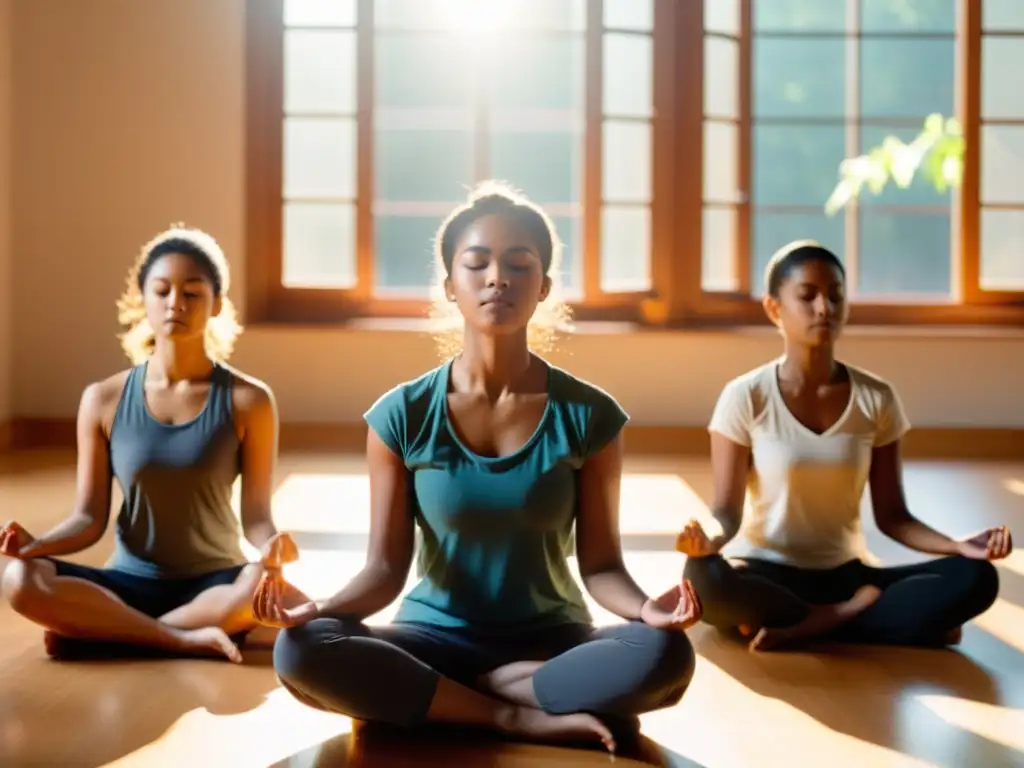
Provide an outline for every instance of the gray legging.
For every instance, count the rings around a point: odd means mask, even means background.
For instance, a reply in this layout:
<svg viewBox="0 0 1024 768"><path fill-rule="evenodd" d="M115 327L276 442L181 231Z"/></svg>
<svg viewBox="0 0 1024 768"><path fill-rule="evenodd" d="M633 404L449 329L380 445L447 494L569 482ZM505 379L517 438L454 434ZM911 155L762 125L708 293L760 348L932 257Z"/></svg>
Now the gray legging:
<svg viewBox="0 0 1024 768"><path fill-rule="evenodd" d="M543 710L553 714L585 712L619 718L674 705L681 699L694 673L695 653L685 633L658 630L638 621L600 629L574 624L513 635L491 634L423 624L403 623L370 627L351 619L321 618L280 633L274 648L274 667L282 683L297 698L310 706L351 716L356 719L409 727L424 722L441 675L472 687L477 677L502 665L525 660L547 660L534 675L534 692Z"/></svg>

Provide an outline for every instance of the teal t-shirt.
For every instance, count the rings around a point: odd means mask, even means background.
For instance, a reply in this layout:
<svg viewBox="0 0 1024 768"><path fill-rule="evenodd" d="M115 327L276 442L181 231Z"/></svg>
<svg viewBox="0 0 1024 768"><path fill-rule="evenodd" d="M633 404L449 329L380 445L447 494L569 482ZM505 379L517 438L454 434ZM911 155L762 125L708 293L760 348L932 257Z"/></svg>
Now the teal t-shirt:
<svg viewBox="0 0 1024 768"><path fill-rule="evenodd" d="M574 551L578 472L587 460L614 440L629 418L612 396L556 367L549 366L547 406L535 433L518 452L496 459L475 454L457 436L447 415L451 361L386 393L365 414L366 422L411 471L411 511L422 536L416 563L421 580L404 599L395 621L500 631L529 630L569 623L590 623L590 614L566 560Z"/></svg>

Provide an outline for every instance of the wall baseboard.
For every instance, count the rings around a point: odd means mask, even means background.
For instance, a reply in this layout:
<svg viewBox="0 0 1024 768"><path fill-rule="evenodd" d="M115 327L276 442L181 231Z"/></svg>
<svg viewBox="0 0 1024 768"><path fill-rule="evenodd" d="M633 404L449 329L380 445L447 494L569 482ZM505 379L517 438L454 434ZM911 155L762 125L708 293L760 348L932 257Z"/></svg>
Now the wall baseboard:
<svg viewBox="0 0 1024 768"><path fill-rule="evenodd" d="M904 441L903 453L907 458L941 460L1024 460L1024 429L1004 428L918 428L911 431ZM311 452L360 453L365 449L366 428L365 424L319 423L285 423L281 425L280 446L282 451ZM702 427L652 426L637 425L626 427L627 452L636 455L672 456L707 456L709 451L707 431ZM71 419L16 418L0 427L0 450L73 449L76 443L75 421Z"/></svg>

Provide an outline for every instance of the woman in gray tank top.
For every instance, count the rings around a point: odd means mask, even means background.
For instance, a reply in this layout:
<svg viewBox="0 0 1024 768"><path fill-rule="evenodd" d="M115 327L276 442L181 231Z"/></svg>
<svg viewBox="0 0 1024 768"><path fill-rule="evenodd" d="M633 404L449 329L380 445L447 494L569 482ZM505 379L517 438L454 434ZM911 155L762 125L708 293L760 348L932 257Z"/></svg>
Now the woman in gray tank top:
<svg viewBox="0 0 1024 768"><path fill-rule="evenodd" d="M37 539L13 521L0 530L0 553L15 558L3 575L3 593L17 612L45 628L47 652L55 656L160 654L219 655L240 662L239 644L256 625L251 612L252 595L265 565L278 566L282 549L294 551L294 542L276 531L271 515L272 478L277 446L277 417L273 394L265 384L225 365L240 330L227 294L229 274L224 255L213 237L192 229L172 228L147 243L130 273L126 291L119 303L120 321L128 328L121 341L134 366L85 388L78 413L78 484L75 508L66 520ZM114 554L103 569L58 559L87 549L100 539L109 521L113 478L117 480L124 498L117 516ZM250 563L240 547L240 533L263 555L260 563ZM241 521L231 507L232 485L241 474Z"/></svg>

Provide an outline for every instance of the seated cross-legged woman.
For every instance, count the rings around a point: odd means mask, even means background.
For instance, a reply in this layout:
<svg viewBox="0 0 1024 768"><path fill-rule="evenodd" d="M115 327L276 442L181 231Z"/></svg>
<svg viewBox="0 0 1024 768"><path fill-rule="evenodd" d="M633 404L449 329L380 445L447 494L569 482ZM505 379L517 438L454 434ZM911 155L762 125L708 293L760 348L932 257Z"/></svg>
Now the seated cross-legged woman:
<svg viewBox="0 0 1024 768"><path fill-rule="evenodd" d="M901 482L900 441L909 426L897 394L887 381L834 357L834 345L847 317L844 268L836 256L815 242L799 241L780 250L767 266L765 309L785 340L785 355L726 384L710 420L714 490L713 513L722 530L706 532L698 521L691 521L679 536L677 548L688 556L684 574L694 584L704 607L703 621L725 630L738 630L758 651L815 639L884 644L939 646L958 642L963 624L988 609L997 597L998 575L991 561L1008 556L1013 543L1006 527L985 530L963 541L952 540L915 518L908 509ZM867 548L860 521L861 501L867 482L879 531L910 549L943 557L912 565L882 568Z"/></svg>
<svg viewBox="0 0 1024 768"><path fill-rule="evenodd" d="M488 184L447 219L435 240L443 294L439 302L455 318L462 349L440 366L385 393L366 414L372 518L366 566L344 589L323 602L312 602L276 574L266 576L257 596L257 619L286 628L278 637L273 661L281 682L303 703L363 720L403 727L427 723L465 724L531 740L603 743L610 751L636 736L637 714L674 705L688 687L696 660L685 630L699 619L701 609L688 583L678 583L653 599L641 591L624 567L619 530L619 505L625 413L610 395L537 357L527 342L549 336L559 312L552 296L552 273L557 273L559 244L547 215L508 189ZM368 626L362 622L400 597L412 561L416 525L422 533L421 581L403 600L396 619L386 626ZM567 561L575 544L581 580L594 599L626 622L596 628Z"/></svg>
<svg viewBox="0 0 1024 768"><path fill-rule="evenodd" d="M77 498L72 513L55 528L36 539L15 521L0 529L0 554L13 558L4 572L2 590L15 611L43 627L47 650L56 657L135 654L218 655L240 661L239 642L258 626L251 613L252 597L263 568L248 561L241 548L239 522L232 506L232 485L241 473L241 527L250 543L265 553L268 565L280 565L283 540L288 560L297 556L289 536L277 533L271 518L272 477L277 447L277 415L270 388L224 364L240 331L226 293L229 277L227 262L215 240L201 231L173 227L146 244L130 273L119 317L128 328L121 341L134 366L84 389L77 420L78 449ZM117 518L114 555L105 568L92 567L60 559L87 549L100 539L108 525L114 477L125 497Z"/></svg>

